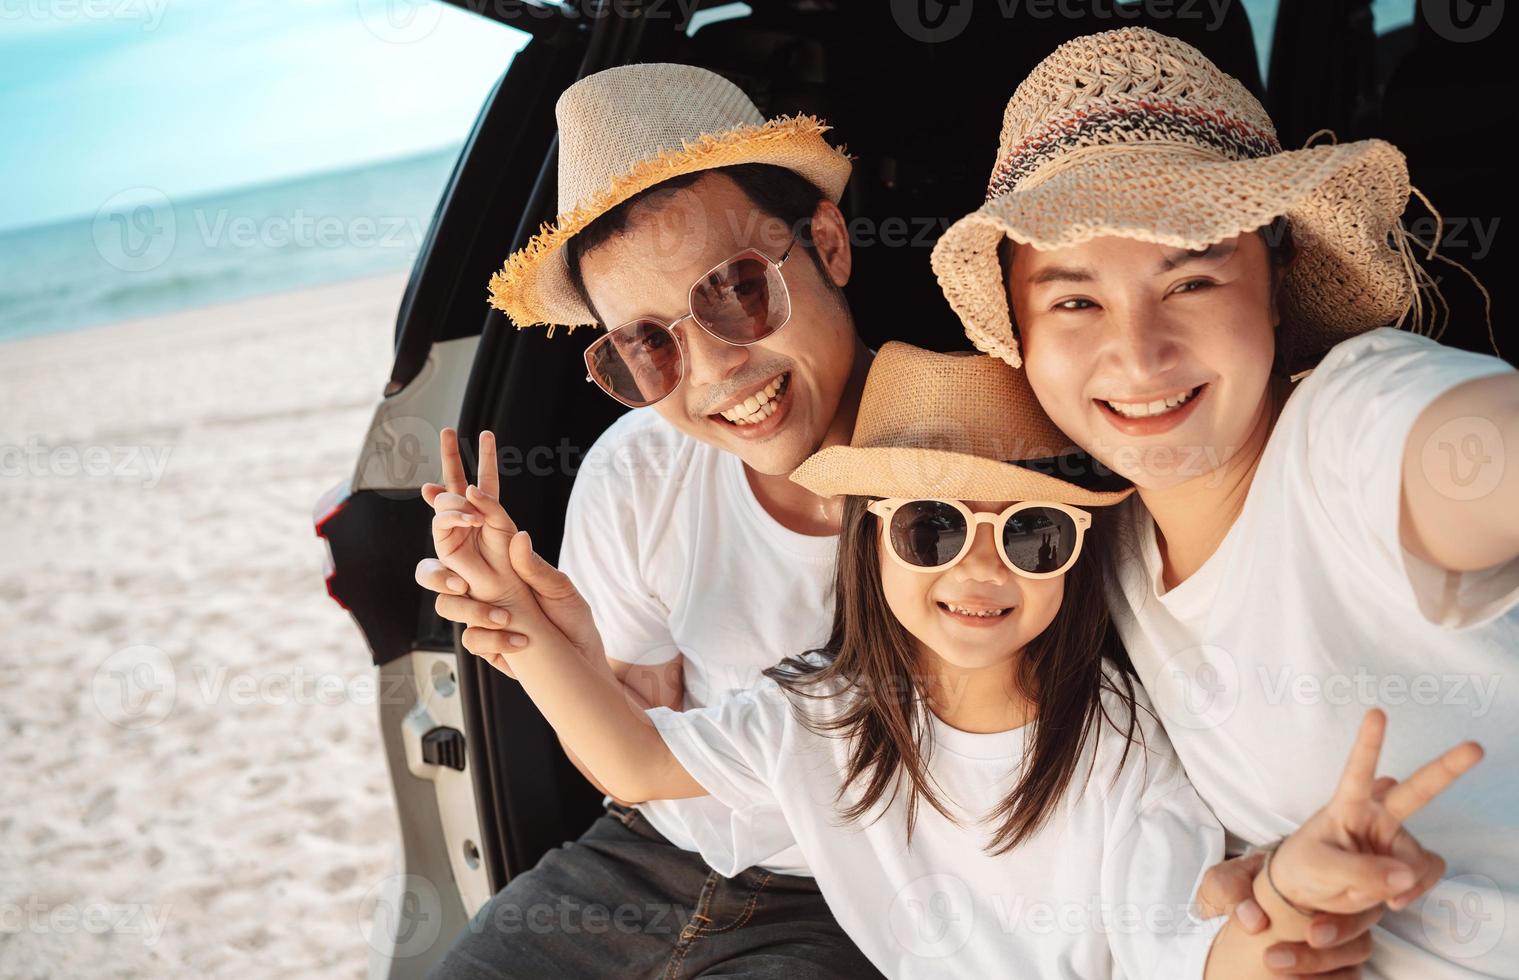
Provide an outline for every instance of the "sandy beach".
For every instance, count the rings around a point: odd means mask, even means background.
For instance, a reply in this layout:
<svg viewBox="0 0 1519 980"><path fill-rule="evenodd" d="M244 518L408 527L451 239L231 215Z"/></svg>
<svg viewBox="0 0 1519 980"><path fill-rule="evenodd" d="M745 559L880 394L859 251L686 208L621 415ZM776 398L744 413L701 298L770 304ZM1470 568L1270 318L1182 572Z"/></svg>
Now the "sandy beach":
<svg viewBox="0 0 1519 980"><path fill-rule="evenodd" d="M399 839L379 737L369 652L349 617L324 594L321 541L312 534L311 511L318 494L349 474L389 369L394 318L405 277L386 276L0 345L0 786L0 977L363 977L372 889L391 869Z"/></svg>

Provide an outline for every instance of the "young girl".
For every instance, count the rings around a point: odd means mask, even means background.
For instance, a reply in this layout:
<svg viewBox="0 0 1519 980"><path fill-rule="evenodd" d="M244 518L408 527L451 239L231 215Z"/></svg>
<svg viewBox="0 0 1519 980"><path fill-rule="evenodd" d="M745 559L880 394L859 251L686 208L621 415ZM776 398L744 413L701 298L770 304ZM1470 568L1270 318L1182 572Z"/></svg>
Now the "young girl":
<svg viewBox="0 0 1519 980"><path fill-rule="evenodd" d="M1260 950L1267 941L1193 916L1191 904L1200 874L1223 855L1223 831L1195 794L1131 678L1101 604L1103 511L1128 494L1073 483L1063 435L1044 417L1020 375L995 357L935 354L893 342L880 349L868 378L852 443L815 454L792 477L820 495L847 494L838 565L835 626L826 647L781 661L758 686L696 711L632 710L596 647L587 609L563 632L538 607L534 591L562 602L568 583L550 574L492 496L471 487L468 510L439 509L438 526L510 535L510 568L485 568L464 538L440 543L439 555L479 593L495 595L525 643L505 660L564 741L613 795L631 801L713 794L732 811L728 825L708 827L702 856L731 876L795 840L846 933L889 976L1178 977L1263 975ZM1335 804L1289 840L1270 869L1283 901L1375 905L1412 845L1400 818L1476 761L1478 750L1466 745L1385 795L1374 793L1372 778L1380 730L1365 731ZM769 831L778 812L791 837Z"/></svg>
<svg viewBox="0 0 1519 980"><path fill-rule="evenodd" d="M1075 442L1138 487L1114 528L1124 558L1109 597L1116 628L1199 794L1233 837L1256 846L1281 837L1312 814L1337 775L1331 743L1373 704L1385 706L1403 739L1387 748L1389 767L1412 767L1430 746L1473 736L1501 755L1421 815L1420 835L1450 861L1447 877L1422 903L1398 899L1375 932L1370 966L1382 977L1437 978L1513 975L1519 960L1519 930L1504 927L1519 906L1519 795L1510 774L1519 762L1519 703L1511 685L1519 634L1519 374L1500 359L1445 347L1418 333L1428 276L1413 259L1400 217L1411 196L1407 163L1395 146L1373 139L1284 151L1261 104L1193 47L1146 29L1132 28L1083 37L1060 47L1020 85L1009 103L987 203L948 230L934 249L934 270L977 346L1023 368L1044 409Z"/></svg>

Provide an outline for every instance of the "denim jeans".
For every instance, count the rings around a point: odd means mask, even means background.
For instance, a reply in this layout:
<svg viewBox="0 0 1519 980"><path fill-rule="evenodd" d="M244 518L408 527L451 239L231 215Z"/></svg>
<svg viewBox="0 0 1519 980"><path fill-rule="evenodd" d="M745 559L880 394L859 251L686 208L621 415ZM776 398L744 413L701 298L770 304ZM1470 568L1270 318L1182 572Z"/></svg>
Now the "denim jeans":
<svg viewBox="0 0 1519 980"><path fill-rule="evenodd" d="M429 980L484 980L488 978L645 978L730 977L811 980L817 978L868 978L881 976L841 930L812 879L748 869L731 879L712 871L698 855L670 844L637 810L612 804L582 837L548 853L536 867L516 877L480 909L429 976Z"/></svg>

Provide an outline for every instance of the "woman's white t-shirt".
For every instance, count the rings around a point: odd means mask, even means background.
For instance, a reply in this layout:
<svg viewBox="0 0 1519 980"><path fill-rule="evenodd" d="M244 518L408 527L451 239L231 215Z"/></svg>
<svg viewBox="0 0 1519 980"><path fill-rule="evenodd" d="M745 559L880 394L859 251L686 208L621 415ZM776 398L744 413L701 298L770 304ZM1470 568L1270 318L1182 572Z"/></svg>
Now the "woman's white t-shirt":
<svg viewBox="0 0 1519 980"><path fill-rule="evenodd" d="M1381 328L1341 343L1294 389L1269 439L1240 516L1204 567L1174 589L1164 590L1154 525L1136 496L1123 505L1128 518L1118 586L1109 593L1122 639L1194 786L1232 836L1255 845L1289 833L1329 800L1364 712L1379 705L1390 717L1379 773L1401 777L1463 739L1477 739L1488 752L1482 764L1408 822L1411 832L1448 862L1445 880L1417 905L1383 917L1365 976L1428 978L1519 975L1519 609L1519 561L1477 574L1451 575L1420 561L1400 546L1399 515L1404 444L1419 413L1440 395L1465 381L1511 369L1501 360L1448 348L1407 332ZM1441 441L1438 433L1423 450L1426 466L1451 467L1442 475L1458 493L1489 493L1504 460L1502 439Z"/></svg>
<svg viewBox="0 0 1519 980"><path fill-rule="evenodd" d="M1190 908L1202 873L1223 857L1223 832L1191 788L1152 715L1138 714L1145 744L1132 743L1126 764L1119 762L1128 739L1105 721L1088 741L1082 765L1049 822L1030 840L999 857L984 852L991 825L979 823L1014 787L1029 727L988 735L957 731L927 712L931 735L930 771L961 823L954 823L921 802L910 848L906 842L906 807L902 794L855 824L843 821L836 798L847 766L848 739L816 733L801 723L785 692L768 677L755 687L693 712L650 709L650 716L680 763L733 815L729 833L703 840L702 854L719 873L734 875L779 843L768 836L779 825L798 844L841 927L882 972L892 977L1200 978L1213 937L1224 920L1197 921ZM811 719L842 708L853 695L834 692L830 702L805 702ZM1127 731L1128 711L1116 697L1105 696L1107 714Z"/></svg>
<svg viewBox="0 0 1519 980"><path fill-rule="evenodd" d="M658 665L684 655L684 707L699 707L751 686L788 651L821 647L831 629L837 536L808 536L787 529L766 512L753 493L739 458L677 431L650 408L625 413L604 432L582 461L569 501L559 564L587 599L610 659L641 665ZM695 851L711 825L728 826L727 809L710 797L651 802L638 805L653 826L679 848ZM769 871L798 875L810 873L800 854L780 832L766 835L777 843L775 852L755 855L754 863Z"/></svg>

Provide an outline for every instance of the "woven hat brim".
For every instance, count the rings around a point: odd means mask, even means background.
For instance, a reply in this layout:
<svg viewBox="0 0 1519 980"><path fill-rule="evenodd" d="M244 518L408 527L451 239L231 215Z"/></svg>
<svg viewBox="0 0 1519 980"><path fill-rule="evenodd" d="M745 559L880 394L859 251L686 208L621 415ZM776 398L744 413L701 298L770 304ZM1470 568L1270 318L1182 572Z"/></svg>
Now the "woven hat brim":
<svg viewBox="0 0 1519 980"><path fill-rule="evenodd" d="M1282 288L1283 314L1294 333L1283 337L1290 359L1320 353L1347 336L1400 319L1412 300L1412 286L1399 251L1388 242L1409 196L1406 160L1394 146L1378 139L1285 152L1243 161L1199 159L1195 152L1127 147L1110 156L1092 155L1030 187L1002 194L950 227L935 246L931 262L942 289L977 348L1021 367L1021 355L1012 325L997 249L1004 236L1043 250L1070 247L1105 235L1194 250L1260 228L1284 214L1291 224L1299 255Z"/></svg>
<svg viewBox="0 0 1519 980"><path fill-rule="evenodd" d="M781 116L756 126L741 126L721 133L707 134L638 162L590 199L546 224L523 248L511 255L489 282L490 305L505 312L518 327L545 325L583 326L598 322L573 287L560 252L567 242L601 215L639 193L676 176L722 167L754 163L777 165L792 170L812 182L836 204L842 196L852 170L852 160L844 148L831 146L822 136L831 128L813 115Z"/></svg>
<svg viewBox="0 0 1519 980"><path fill-rule="evenodd" d="M1133 487L1114 492L1090 491L1063 480L1018 465L966 454L939 450L897 447L856 447L839 445L827 448L806 459L789 478L819 496L852 495L917 498L922 497L982 501L1046 500L1081 506L1107 506L1121 502L1133 492Z"/></svg>

